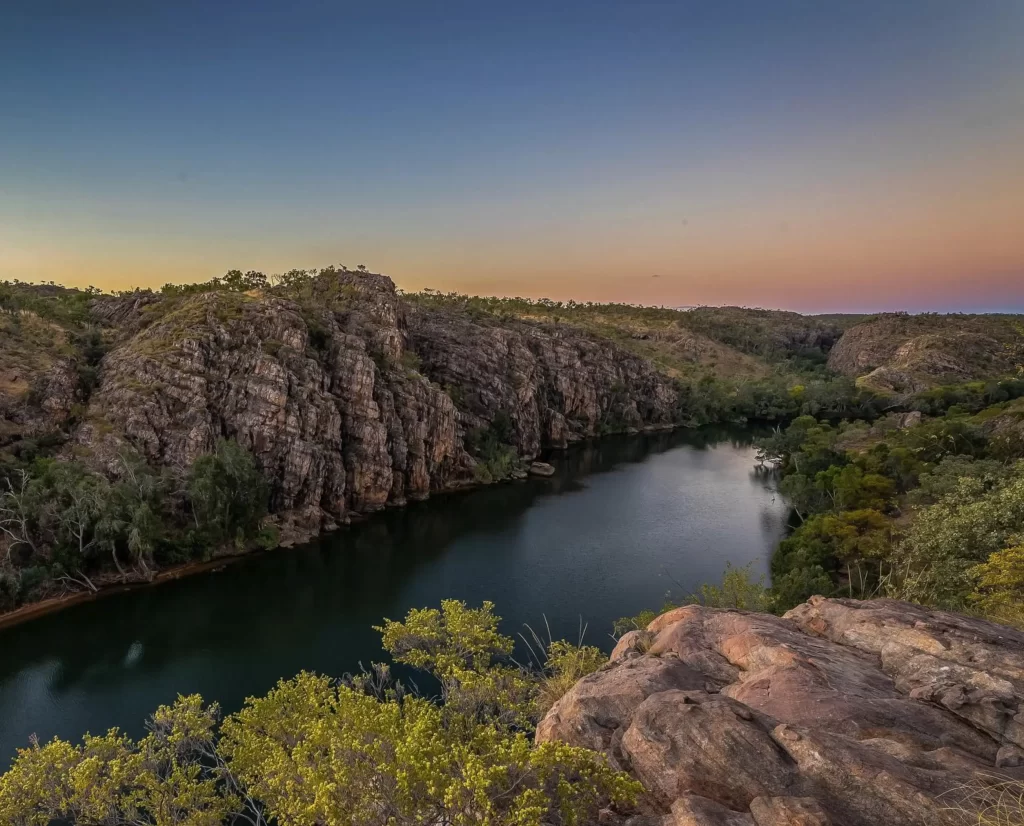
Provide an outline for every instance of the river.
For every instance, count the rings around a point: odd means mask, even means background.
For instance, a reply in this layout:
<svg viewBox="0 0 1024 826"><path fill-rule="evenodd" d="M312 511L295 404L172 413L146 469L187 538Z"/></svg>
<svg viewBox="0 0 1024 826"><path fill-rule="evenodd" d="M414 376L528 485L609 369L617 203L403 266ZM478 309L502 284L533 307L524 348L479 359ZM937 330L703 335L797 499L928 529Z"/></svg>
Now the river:
<svg viewBox="0 0 1024 826"><path fill-rule="evenodd" d="M436 605L446 597L495 602L506 633L517 634L527 622L576 641L581 620L588 624L585 641L609 649L612 620L661 604L667 591L682 595L705 581L718 581L726 561L765 572L770 551L783 533L788 510L769 479L755 472L749 434L716 429L609 438L577 447L555 458L556 476L442 496L381 514L302 547L256 555L215 571L82 603L0 631L0 770L34 732L44 741L55 735L71 738L117 726L137 736L147 713L181 693L197 692L233 712L247 696L265 693L277 680L305 669L339 675L383 658L377 633L370 628L383 617L401 618L409 608Z"/></svg>

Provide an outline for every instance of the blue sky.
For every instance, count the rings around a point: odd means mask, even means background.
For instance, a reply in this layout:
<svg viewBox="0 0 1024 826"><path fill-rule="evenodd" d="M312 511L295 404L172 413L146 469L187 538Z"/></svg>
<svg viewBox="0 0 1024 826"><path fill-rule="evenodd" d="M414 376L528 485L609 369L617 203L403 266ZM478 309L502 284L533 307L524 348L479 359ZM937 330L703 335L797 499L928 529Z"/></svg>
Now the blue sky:
<svg viewBox="0 0 1024 826"><path fill-rule="evenodd" d="M207 278L232 267L276 270L340 262L385 271L404 287L676 304L735 303L803 309L1024 309L1024 3L1012 1L660 3L250 3L40 2L3 11L0 47L0 276L115 287Z"/></svg>

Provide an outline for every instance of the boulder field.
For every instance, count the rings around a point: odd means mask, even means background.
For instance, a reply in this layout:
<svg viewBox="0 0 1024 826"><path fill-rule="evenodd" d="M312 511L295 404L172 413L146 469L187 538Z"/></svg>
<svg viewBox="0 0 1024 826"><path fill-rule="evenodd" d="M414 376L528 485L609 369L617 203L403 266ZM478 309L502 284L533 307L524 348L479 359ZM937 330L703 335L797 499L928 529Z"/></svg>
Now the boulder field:
<svg viewBox="0 0 1024 826"><path fill-rule="evenodd" d="M537 742L557 740L605 752L612 763L641 780L647 792L636 814L605 813L609 822L666 826L927 826L956 821L956 809L975 806L980 795L993 794L1001 782L1024 780L1024 632L983 621L891 600L862 601L816 597L780 617L693 605L663 613L645 629L629 632L619 640L607 665L581 680L554 705L538 726Z"/></svg>

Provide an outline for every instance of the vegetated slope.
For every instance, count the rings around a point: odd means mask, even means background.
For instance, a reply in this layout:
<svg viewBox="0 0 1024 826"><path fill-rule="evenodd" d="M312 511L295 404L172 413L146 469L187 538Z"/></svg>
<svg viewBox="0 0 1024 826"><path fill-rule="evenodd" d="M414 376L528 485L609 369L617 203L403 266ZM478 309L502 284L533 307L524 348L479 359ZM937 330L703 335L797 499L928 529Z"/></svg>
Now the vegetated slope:
<svg viewBox="0 0 1024 826"><path fill-rule="evenodd" d="M780 617L690 605L661 614L646 629L629 632L619 641L609 663L579 681L557 701L536 728L538 743L559 741L600 751L644 784L647 805L666 816L660 823L747 826L811 825L816 826L932 826L944 823L1016 823L1021 810L1011 791L1019 792L1024 774L1024 633L999 625L893 600L860 601L815 598ZM1005 782L1002 812L1008 820L979 819L978 809L999 800L1001 784Z"/></svg>
<svg viewBox="0 0 1024 826"><path fill-rule="evenodd" d="M780 364L796 370L823 364L832 345L838 340L845 326L840 317L804 316L791 312L734 307L701 307L685 310L660 307L533 300L518 298L480 297L453 293L443 294L430 290L405 296L419 306L438 307L479 318L539 320L573 326L600 335L655 362L670 375L699 380L704 377L739 381L763 378L777 371Z"/></svg>
<svg viewBox="0 0 1024 826"><path fill-rule="evenodd" d="M940 385L1013 375L1024 369L1024 317L1009 315L949 315L892 313L880 315L855 325L846 331L830 353L828 364L831 369L857 379L864 386L881 392L896 393L918 392Z"/></svg>

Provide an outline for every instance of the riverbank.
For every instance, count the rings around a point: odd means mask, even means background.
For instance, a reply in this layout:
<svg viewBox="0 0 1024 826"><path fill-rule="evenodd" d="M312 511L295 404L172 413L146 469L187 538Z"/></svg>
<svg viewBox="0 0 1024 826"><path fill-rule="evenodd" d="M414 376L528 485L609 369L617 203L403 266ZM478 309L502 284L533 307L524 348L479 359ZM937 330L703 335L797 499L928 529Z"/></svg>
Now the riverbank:
<svg viewBox="0 0 1024 826"><path fill-rule="evenodd" d="M93 601L118 593L146 588L166 582L201 573L215 571L235 562L263 553L276 551L287 546L279 545L269 549L249 550L220 556L211 560L185 563L163 569L150 577L110 580L98 578L92 580L97 589L96 591L83 590L46 598L24 605L0 615L0 630L5 629L42 616L56 612L80 603Z"/></svg>
<svg viewBox="0 0 1024 826"><path fill-rule="evenodd" d="M139 572L133 572L126 577L112 572L106 572L89 580L98 590L73 591L57 596L49 596L5 612L0 612L0 630L55 612L79 603L96 600L108 595L152 586L195 574L212 571L241 560L310 543L326 535L373 518L383 512L407 507L409 503L468 493L486 487L543 478L552 474L529 471L532 464L546 464L523 460L521 469L506 477L488 481L462 481L425 498L416 498L367 514L352 513L348 517L347 522L313 532L287 527L282 529L278 543L270 548L255 546L239 551L220 552L211 560L193 561L167 567L148 577ZM637 429L632 429L570 444L567 448L557 450L558 454L564 456L584 445L612 437L631 437L644 434L668 433L681 429L694 429L683 425L658 425Z"/></svg>
<svg viewBox="0 0 1024 826"><path fill-rule="evenodd" d="M135 737L148 713L180 694L200 693L230 713L247 697L264 693L282 677L304 670L339 675L385 660L373 625L447 598L501 601L509 635L549 623L553 634L577 640L582 614L588 643L610 650L613 620L660 603L667 589L682 594L719 579L727 560L738 566L753 562L754 577L766 571L769 555L784 532L787 510L770 481L755 474L749 430L715 429L597 439L557 455L555 476L517 484L492 484L391 509L283 552L259 551L240 557L213 560L219 572L192 576L195 567L168 572L157 587L132 586L71 603L0 632L0 764L34 733L44 742L56 735L70 738L116 726Z"/></svg>

